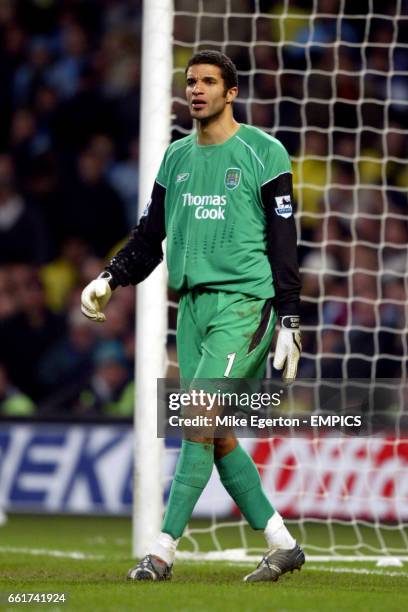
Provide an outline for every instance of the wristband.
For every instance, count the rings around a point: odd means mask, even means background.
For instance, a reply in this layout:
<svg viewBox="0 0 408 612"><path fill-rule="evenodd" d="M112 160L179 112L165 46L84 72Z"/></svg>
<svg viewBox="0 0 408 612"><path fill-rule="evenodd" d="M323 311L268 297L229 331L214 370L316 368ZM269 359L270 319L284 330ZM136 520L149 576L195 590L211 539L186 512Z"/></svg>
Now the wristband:
<svg viewBox="0 0 408 612"><path fill-rule="evenodd" d="M107 280L110 287L113 290L119 285L115 282L111 273L105 270L97 277L100 278Z"/></svg>
<svg viewBox="0 0 408 612"><path fill-rule="evenodd" d="M280 323L281 327L285 329L298 330L299 328L300 321L300 317L297 315L287 315L280 317Z"/></svg>

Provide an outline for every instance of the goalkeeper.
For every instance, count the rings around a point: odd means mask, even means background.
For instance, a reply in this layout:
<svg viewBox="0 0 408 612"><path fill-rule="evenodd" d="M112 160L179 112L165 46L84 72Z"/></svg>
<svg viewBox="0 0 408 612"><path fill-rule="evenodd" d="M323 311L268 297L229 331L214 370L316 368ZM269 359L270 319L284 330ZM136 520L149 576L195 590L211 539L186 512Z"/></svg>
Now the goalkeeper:
<svg viewBox="0 0 408 612"><path fill-rule="evenodd" d="M178 359L181 379L260 378L264 376L275 324L279 316L280 327L273 365L283 371L283 380L294 380L300 355L299 310L300 283L297 259L296 232L292 206L292 182L290 160L281 143L257 128L238 123L233 117L233 104L238 92L237 68L228 57L218 51L201 51L191 58L186 69L186 99L197 129L194 133L171 144L164 155L149 202L140 221L127 242L97 279L91 282L82 292L82 312L93 321L105 321L103 310L115 287L142 282L163 259L162 242L167 236L167 260L170 286L180 293L177 332ZM170 578L177 544L208 481L215 463L224 486L252 528L264 531L268 551L256 569L243 579L249 582L277 580L282 573L300 568L304 561L303 552L264 493L258 471L252 459L233 436L213 439L193 437L183 440L160 536L148 555L127 574L132 580L164 580Z"/></svg>

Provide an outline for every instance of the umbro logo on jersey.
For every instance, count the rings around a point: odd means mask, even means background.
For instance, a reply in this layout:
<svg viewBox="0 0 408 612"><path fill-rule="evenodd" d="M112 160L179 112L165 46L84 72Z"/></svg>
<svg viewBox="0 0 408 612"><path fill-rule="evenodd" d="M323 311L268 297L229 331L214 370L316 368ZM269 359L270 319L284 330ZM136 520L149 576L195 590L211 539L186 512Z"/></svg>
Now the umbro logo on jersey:
<svg viewBox="0 0 408 612"><path fill-rule="evenodd" d="M181 173L177 175L176 179L176 183L184 182L185 181L189 178L190 174L191 173Z"/></svg>
<svg viewBox="0 0 408 612"><path fill-rule="evenodd" d="M226 188L232 190L238 187L239 184L241 179L241 169L239 168L228 168L225 173L224 183L225 183Z"/></svg>
<svg viewBox="0 0 408 612"><path fill-rule="evenodd" d="M276 205L275 211L277 215L282 217L286 219L290 217L293 212L290 195L281 196L275 197Z"/></svg>

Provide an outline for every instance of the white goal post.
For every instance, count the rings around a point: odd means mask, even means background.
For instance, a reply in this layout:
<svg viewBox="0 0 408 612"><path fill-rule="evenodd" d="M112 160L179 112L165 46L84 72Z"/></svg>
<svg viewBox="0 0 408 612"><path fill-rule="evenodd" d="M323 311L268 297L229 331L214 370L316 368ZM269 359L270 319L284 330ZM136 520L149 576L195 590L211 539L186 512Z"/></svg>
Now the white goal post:
<svg viewBox="0 0 408 612"><path fill-rule="evenodd" d="M161 478L163 455L163 440L157 438L156 407L157 399L156 380L165 376L166 361L167 313L167 288L165 267L161 264L148 279L137 288L136 313L136 364L134 457L133 552L134 557L144 556L160 530L163 488ZM142 53L140 158L139 210L140 215L149 200L153 183L162 157L169 142L171 101L173 0L145 0L143 4Z"/></svg>

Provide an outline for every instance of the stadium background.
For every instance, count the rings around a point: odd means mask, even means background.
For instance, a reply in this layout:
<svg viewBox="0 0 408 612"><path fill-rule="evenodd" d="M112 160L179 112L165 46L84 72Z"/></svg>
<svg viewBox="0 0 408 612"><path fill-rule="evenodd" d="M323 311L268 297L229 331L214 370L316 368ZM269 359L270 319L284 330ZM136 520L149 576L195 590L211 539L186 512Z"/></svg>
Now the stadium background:
<svg viewBox="0 0 408 612"><path fill-rule="evenodd" d="M130 508L131 443L126 430L112 428L111 418L129 422L133 411L134 289L117 290L106 310L107 322L101 327L88 322L79 312L80 291L95 276L137 219L138 137L139 129L141 2L116 0L52 0L48 2L3 0L0 4L0 410L2 420L22 419L22 426L2 426L0 439L3 455L14 461L0 504L12 499L11 508L128 512ZM396 10L406 16L408 3L314 1L280 3L236 0L228 5L238 13L250 14L254 6L270 16L284 7L286 19L230 19L229 38L237 43L223 46L239 66L241 95L236 107L237 119L258 125L280 138L292 156L297 199L303 288L304 355L299 376L395 377L406 373L407 209L406 191L407 117L407 20L393 20ZM221 45L226 41L220 18L197 19L194 12L204 4L179 1L176 6L174 58L175 62L173 139L183 136L191 127L183 97L182 68L192 52L196 34ZM54 463L41 458L42 430L28 426L29 421L93 421L95 426L83 433L72 425L49 431ZM116 445L117 461L128 458L117 490L111 495L102 456ZM42 473L59 477L59 464L67 479L56 490L51 476L45 486ZM222 17L220 3L207 1L205 9ZM307 16L312 11L326 15L316 19L310 32ZM377 516L394 517L400 512L393 506ZM76 460L67 468L61 457L69 457L74 447ZM86 474L87 496L83 497L82 475ZM367 20L360 17L369 11L376 16ZM406 452L400 451L402 465L406 466ZM174 338L170 335L170 352L174 355ZM172 461L165 467L167 476L172 472ZM108 418L111 425L97 427Z"/></svg>

